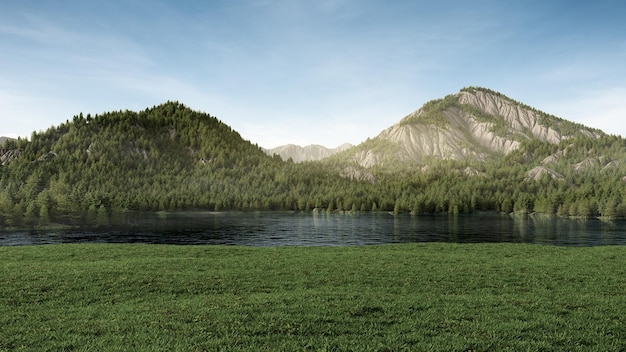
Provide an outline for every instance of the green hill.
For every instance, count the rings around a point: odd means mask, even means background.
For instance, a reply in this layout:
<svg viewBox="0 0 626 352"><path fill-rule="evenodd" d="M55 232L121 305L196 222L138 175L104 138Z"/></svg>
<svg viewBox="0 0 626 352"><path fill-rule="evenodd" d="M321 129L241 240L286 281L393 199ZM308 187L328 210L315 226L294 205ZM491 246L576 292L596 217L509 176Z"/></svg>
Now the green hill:
<svg viewBox="0 0 626 352"><path fill-rule="evenodd" d="M13 152L14 157L1 168L0 219L6 223L27 224L45 222L49 219L66 223L91 222L117 216L129 210L170 210L194 208L217 210L246 207L252 196L260 201L270 198L258 185L282 163L279 159L269 157L258 147L242 139L237 132L210 115L193 111L178 103L170 102L139 112L121 111L92 116L75 116L72 120L41 133L33 133L30 141L20 140L9 142L5 149ZM247 193L248 198L239 197Z"/></svg>

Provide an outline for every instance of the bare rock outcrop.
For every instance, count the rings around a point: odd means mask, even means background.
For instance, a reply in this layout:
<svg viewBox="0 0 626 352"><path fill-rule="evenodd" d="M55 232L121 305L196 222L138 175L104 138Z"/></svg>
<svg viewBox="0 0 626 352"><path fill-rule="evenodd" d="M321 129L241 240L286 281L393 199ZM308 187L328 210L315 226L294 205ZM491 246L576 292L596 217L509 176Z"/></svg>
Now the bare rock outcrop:
<svg viewBox="0 0 626 352"><path fill-rule="evenodd" d="M607 161L606 157L600 156L596 157L590 157L580 162L575 164L572 166L573 170L577 172L581 172L585 170L595 169L599 169L606 170L618 167L620 164L620 160L611 160Z"/></svg>
<svg viewBox="0 0 626 352"><path fill-rule="evenodd" d="M7 165L21 154L19 150L13 149L0 149L0 165Z"/></svg>
<svg viewBox="0 0 626 352"><path fill-rule="evenodd" d="M579 172L584 171L582 170L588 169L595 168L599 166L599 162L598 158L592 157L591 157L573 165L572 167L574 171Z"/></svg>
<svg viewBox="0 0 626 352"><path fill-rule="evenodd" d="M36 160L40 162L44 161L48 161L54 159L58 157L57 153L53 151L49 151L41 155L41 156Z"/></svg>
<svg viewBox="0 0 626 352"><path fill-rule="evenodd" d="M476 169L472 167L468 166L463 170L463 174L466 176L471 177L488 177L488 175L487 174Z"/></svg>
<svg viewBox="0 0 626 352"><path fill-rule="evenodd" d="M557 131L548 126L540 125L540 114L536 111L525 108L503 97L479 90L477 90L471 93L466 91L459 92L459 103L473 106L488 114L504 119L512 131L522 134L532 133L532 137L555 144L559 143L563 136Z"/></svg>
<svg viewBox="0 0 626 352"><path fill-rule="evenodd" d="M563 175L551 169L542 166L538 166L528 171L527 176L528 179L531 179L537 181L541 179L544 175L548 175L549 176L553 179L560 180L564 180L565 178Z"/></svg>
<svg viewBox="0 0 626 352"><path fill-rule="evenodd" d="M371 150L362 150L360 151L356 151L354 155L352 156L352 160L357 162L361 167L369 168L374 166L380 163L384 160L384 154Z"/></svg>
<svg viewBox="0 0 626 352"><path fill-rule="evenodd" d="M359 169L355 167L351 166L352 167L348 167L341 172L341 176L353 180L363 181L367 181L373 184L377 181L374 175L368 171L363 169Z"/></svg>
<svg viewBox="0 0 626 352"><path fill-rule="evenodd" d="M574 144L569 144L566 148L555 153L543 159L540 163L543 165L551 164L556 163L561 159L564 157L566 157L570 150L574 148Z"/></svg>
<svg viewBox="0 0 626 352"><path fill-rule="evenodd" d="M604 165L603 170L606 170L619 167L620 163L619 160L612 160L610 161Z"/></svg>
<svg viewBox="0 0 626 352"><path fill-rule="evenodd" d="M495 153L506 154L519 148L519 141L508 139L495 134L490 123L481 122L473 116L457 108L451 108L441 113L446 120L446 126L434 124L419 123L407 124L400 122L383 131L377 138L388 141L397 146L397 150L392 153L383 153L372 150L361 150L355 153L353 160L365 167L369 167L390 158L406 161L421 161L427 157L434 157L452 160L463 160L467 158L479 160L485 160Z"/></svg>

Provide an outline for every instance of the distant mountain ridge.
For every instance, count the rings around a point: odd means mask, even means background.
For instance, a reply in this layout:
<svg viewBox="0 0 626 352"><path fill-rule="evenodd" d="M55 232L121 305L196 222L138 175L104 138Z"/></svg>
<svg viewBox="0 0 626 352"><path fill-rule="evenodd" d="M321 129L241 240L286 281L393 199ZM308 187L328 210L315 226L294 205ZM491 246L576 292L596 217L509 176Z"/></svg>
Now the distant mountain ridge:
<svg viewBox="0 0 626 352"><path fill-rule="evenodd" d="M348 143L346 143L334 148L328 148L321 145L314 144L306 146L302 146L291 144L284 145L269 149L262 148L269 155L279 155L284 161L291 159L295 162L312 161L320 160L331 156L339 152L344 151L354 146Z"/></svg>
<svg viewBox="0 0 626 352"><path fill-rule="evenodd" d="M5 141L9 140L13 140L13 138L8 137L0 136L0 147L2 147L4 145Z"/></svg>
<svg viewBox="0 0 626 352"><path fill-rule="evenodd" d="M366 168L390 162L421 162L431 157L449 160L486 160L505 155L519 148L522 141L535 139L542 142L557 144L564 139L580 136L595 138L605 135L602 131L586 127L545 113L515 101L499 93L483 88L472 87L462 89L459 93L446 96L445 98L431 101L374 137L341 154L340 159L351 160Z"/></svg>

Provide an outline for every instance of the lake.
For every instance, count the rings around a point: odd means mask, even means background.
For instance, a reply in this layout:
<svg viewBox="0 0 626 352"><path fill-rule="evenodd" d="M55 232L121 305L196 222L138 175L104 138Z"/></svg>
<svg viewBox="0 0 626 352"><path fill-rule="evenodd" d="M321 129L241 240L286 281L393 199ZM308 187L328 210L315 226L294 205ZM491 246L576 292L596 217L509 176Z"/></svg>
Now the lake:
<svg viewBox="0 0 626 352"><path fill-rule="evenodd" d="M318 214L286 212L231 212L219 213L197 212L180 212L182 213L133 214L127 226L55 230L36 230L0 231L0 246L72 243L140 243L194 245L293 246L334 246L418 242L449 242L464 243L509 242L575 246L626 245L626 221L603 221L491 214L448 216L443 215L414 217L403 214L395 216L385 213L340 214L323 212Z"/></svg>

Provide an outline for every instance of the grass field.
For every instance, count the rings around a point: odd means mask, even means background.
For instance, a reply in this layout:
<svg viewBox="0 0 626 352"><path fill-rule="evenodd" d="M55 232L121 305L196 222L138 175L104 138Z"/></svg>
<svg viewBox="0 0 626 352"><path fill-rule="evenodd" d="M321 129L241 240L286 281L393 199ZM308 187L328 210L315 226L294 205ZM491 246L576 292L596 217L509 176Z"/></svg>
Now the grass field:
<svg viewBox="0 0 626 352"><path fill-rule="evenodd" d="M0 351L262 351L502 351L626 351L626 247L571 248L520 244L412 244L353 247L294 247L262 248L240 247L93 244L89 245L56 245L0 248Z"/></svg>

